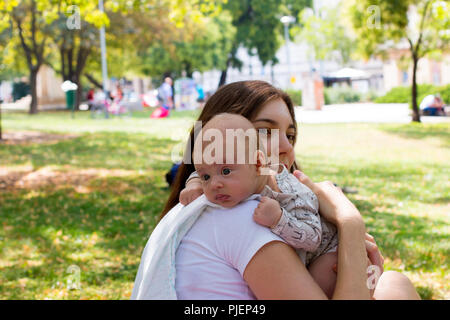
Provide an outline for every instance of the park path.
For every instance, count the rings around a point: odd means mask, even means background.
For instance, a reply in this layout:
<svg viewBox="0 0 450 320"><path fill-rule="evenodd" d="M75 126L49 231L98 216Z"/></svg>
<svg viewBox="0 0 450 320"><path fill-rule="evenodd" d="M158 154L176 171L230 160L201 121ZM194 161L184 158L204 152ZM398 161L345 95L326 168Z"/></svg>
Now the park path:
<svg viewBox="0 0 450 320"><path fill-rule="evenodd" d="M320 110L307 109L302 107L295 107L295 113L297 121L301 123L359 123L411 123L411 111L408 104L386 104L364 103L353 103L351 104L344 104L326 105ZM450 124L450 117L440 117L422 116L420 120L424 123L439 123L444 122Z"/></svg>
<svg viewBox="0 0 450 320"><path fill-rule="evenodd" d="M320 111L296 106L295 111L297 121L301 123L395 123L411 123L411 111L407 103L391 104L361 103L353 103L349 104L343 104L325 105ZM2 107L3 110L15 111L27 111L29 102L25 97L16 103L4 104ZM450 123L450 116L444 117L438 117L422 116L420 120L424 123ZM65 106L40 106L39 110L65 110ZM128 106L131 110L144 110L139 102Z"/></svg>

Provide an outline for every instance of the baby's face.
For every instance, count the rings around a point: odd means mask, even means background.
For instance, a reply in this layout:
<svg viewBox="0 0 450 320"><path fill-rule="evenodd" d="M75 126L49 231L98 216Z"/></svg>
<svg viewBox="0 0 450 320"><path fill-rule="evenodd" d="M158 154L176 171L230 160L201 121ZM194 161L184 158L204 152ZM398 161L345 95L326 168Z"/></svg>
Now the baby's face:
<svg viewBox="0 0 450 320"><path fill-rule="evenodd" d="M251 195L256 192L258 176L256 166L249 164L214 164L210 165L202 164L200 165L196 165L196 170L200 177L204 193L208 200L212 202L228 208L236 205L247 198Z"/></svg>

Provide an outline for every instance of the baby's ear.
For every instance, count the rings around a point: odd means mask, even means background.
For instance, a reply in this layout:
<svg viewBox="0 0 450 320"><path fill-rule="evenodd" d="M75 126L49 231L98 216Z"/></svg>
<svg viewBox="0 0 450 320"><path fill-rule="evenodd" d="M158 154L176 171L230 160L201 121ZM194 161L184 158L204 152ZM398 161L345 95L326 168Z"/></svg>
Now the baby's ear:
<svg viewBox="0 0 450 320"><path fill-rule="evenodd" d="M260 176L261 175L263 170L261 170L267 166L266 158L264 154L261 150L256 150L255 155L255 160L257 172Z"/></svg>

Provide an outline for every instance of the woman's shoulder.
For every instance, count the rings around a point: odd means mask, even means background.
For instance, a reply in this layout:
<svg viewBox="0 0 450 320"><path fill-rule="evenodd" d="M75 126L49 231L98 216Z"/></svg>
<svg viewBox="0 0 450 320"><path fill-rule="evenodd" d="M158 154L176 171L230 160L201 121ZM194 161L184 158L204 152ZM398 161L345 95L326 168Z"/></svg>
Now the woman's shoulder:
<svg viewBox="0 0 450 320"><path fill-rule="evenodd" d="M201 236L210 238L214 244L214 251L222 258L229 263L243 275L246 266L255 253L263 246L272 241L285 241L275 234L268 228L257 224L253 219L253 213L259 202L255 200L247 200L232 208L211 208L211 210L202 216L201 228L202 232Z"/></svg>
<svg viewBox="0 0 450 320"><path fill-rule="evenodd" d="M241 203L231 208L227 208L218 206L210 207L207 210L209 213L215 216L219 219L229 220L230 219L244 219L248 220L251 219L254 211L258 205L259 201L252 199L241 202Z"/></svg>
<svg viewBox="0 0 450 320"><path fill-rule="evenodd" d="M216 240L222 240L229 239L228 244L236 243L255 242L260 242L256 240L259 239L263 241L268 240L280 239L277 235L273 234L269 228L257 224L253 219L253 214L259 202L259 201L251 199L243 202L231 208L209 208L202 217L204 220L202 224L210 229L211 232L215 234Z"/></svg>

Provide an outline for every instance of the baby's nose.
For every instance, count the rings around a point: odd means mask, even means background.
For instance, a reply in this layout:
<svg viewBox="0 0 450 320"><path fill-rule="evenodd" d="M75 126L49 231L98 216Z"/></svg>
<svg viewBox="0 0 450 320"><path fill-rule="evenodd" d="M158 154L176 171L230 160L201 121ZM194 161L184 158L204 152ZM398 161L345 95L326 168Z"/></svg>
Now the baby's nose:
<svg viewBox="0 0 450 320"><path fill-rule="evenodd" d="M212 178L212 182L211 184L214 189L218 189L223 187L223 184L220 177L214 177Z"/></svg>

